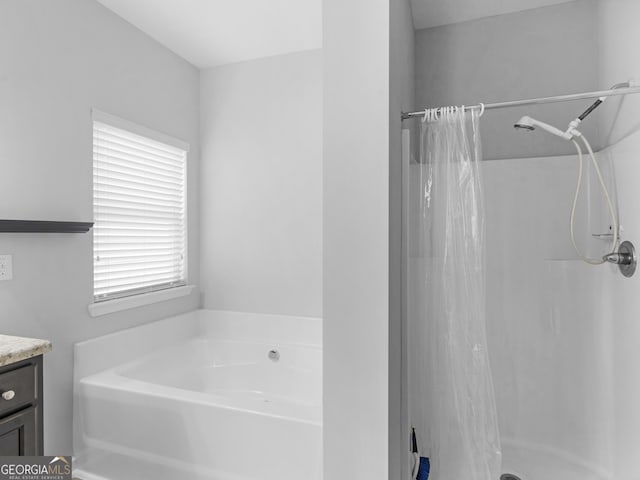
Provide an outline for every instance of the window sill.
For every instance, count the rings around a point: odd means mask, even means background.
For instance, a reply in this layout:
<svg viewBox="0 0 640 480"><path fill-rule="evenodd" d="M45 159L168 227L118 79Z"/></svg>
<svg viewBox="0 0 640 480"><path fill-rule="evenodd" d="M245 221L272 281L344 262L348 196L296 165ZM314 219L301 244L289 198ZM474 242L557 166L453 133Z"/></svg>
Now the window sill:
<svg viewBox="0 0 640 480"><path fill-rule="evenodd" d="M187 285L185 286L170 288L154 292L145 293L117 299L109 300L102 302L93 303L88 306L88 310L91 317L96 317L124 310L131 309L173 299L189 295L195 287L195 285Z"/></svg>

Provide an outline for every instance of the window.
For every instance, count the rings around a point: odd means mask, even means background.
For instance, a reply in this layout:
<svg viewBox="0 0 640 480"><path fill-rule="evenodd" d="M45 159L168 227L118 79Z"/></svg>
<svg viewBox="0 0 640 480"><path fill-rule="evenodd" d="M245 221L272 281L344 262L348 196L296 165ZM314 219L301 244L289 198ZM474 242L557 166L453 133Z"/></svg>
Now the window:
<svg viewBox="0 0 640 480"><path fill-rule="evenodd" d="M93 232L94 246L94 303L181 286L186 284L186 161L188 146L179 141L110 115L93 111L93 190L94 224Z"/></svg>

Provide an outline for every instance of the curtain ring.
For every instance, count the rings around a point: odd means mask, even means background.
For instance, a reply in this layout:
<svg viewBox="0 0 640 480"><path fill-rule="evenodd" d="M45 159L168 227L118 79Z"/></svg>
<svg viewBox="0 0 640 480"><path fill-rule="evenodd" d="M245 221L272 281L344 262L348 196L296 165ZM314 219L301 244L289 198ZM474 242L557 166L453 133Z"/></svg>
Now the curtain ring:
<svg viewBox="0 0 640 480"><path fill-rule="evenodd" d="M429 110L430 109L425 109L424 115L422 119L422 121L423 123L427 121L427 117Z"/></svg>
<svg viewBox="0 0 640 480"><path fill-rule="evenodd" d="M483 103L478 104L480 105L481 109L479 115L479 117L482 117L485 111L485 104Z"/></svg>

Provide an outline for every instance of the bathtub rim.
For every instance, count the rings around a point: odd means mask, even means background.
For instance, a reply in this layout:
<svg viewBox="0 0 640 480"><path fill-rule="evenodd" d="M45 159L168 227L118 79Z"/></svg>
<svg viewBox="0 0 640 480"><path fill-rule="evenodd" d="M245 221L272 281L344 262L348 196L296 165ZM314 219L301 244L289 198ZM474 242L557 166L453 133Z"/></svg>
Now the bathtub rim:
<svg viewBox="0 0 640 480"><path fill-rule="evenodd" d="M73 375L74 383L81 378L106 370L117 364L123 364L159 349L194 337L209 336L247 340L270 340L282 344L292 344L310 347L316 346L322 349L322 318L291 315L269 314L206 309L196 309L181 314L163 318L77 342L73 345L74 363ZM112 343L120 343L118 360L113 360ZM280 325L284 338L272 328L265 328L266 324L273 325L273 321ZM78 357L87 357L92 360L79 365ZM254 325L249 325L257 318L262 318ZM147 341L153 334L154 342ZM254 326L260 327L256 332Z"/></svg>

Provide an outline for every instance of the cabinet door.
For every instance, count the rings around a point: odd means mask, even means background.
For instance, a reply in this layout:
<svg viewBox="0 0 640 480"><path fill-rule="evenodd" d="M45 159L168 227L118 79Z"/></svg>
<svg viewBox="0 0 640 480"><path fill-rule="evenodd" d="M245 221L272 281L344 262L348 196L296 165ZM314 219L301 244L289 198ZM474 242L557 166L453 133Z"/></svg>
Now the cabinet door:
<svg viewBox="0 0 640 480"><path fill-rule="evenodd" d="M0 419L0 456L36 455L36 432L35 411L35 407L30 407L7 417Z"/></svg>

